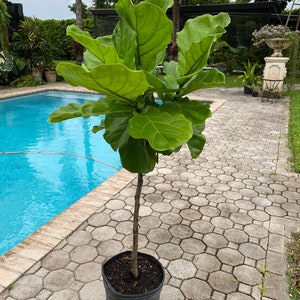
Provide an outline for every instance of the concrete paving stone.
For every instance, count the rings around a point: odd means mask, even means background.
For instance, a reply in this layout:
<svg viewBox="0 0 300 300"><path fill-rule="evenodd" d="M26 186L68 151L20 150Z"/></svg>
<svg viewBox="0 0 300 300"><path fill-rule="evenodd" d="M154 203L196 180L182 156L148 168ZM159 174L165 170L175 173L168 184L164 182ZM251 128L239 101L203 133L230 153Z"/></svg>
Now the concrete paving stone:
<svg viewBox="0 0 300 300"><path fill-rule="evenodd" d="M182 220L182 217L176 213L170 212L166 212L168 213L164 213L160 216L160 220L165 224L173 225L178 224L180 224Z"/></svg>
<svg viewBox="0 0 300 300"><path fill-rule="evenodd" d="M132 231L132 225L133 227L132 221L126 221L124 222L119 222L116 226L115 228L118 233L126 235L131 233Z"/></svg>
<svg viewBox="0 0 300 300"><path fill-rule="evenodd" d="M157 217L151 216L147 216L143 218L142 218L139 223L140 227L152 228L156 228L160 226L161 224L161 222L159 218Z"/></svg>
<svg viewBox="0 0 300 300"><path fill-rule="evenodd" d="M281 275L279 275L269 272L268 275L269 275L266 280L265 283L266 288L265 295L263 295L267 298L274 299L286 299L286 291L287 287L285 279L285 277Z"/></svg>
<svg viewBox="0 0 300 300"><path fill-rule="evenodd" d="M164 203L155 203L152 205L151 206L152 210L160 213L163 213L171 211L172 207L170 204L166 203L162 202Z"/></svg>
<svg viewBox="0 0 300 300"><path fill-rule="evenodd" d="M147 235L147 237L151 242L158 243L162 244L170 242L172 236L168 230L163 229L159 228L155 228L155 229L150 230Z"/></svg>
<svg viewBox="0 0 300 300"><path fill-rule="evenodd" d="M196 269L207 272L211 272L216 271L221 269L221 263L214 255L210 255L206 253L204 253L196 255L193 261L194 265L198 268Z"/></svg>
<svg viewBox="0 0 300 300"><path fill-rule="evenodd" d="M233 293L229 295L228 295L226 299L229 300L252 300L254 299L250 296L237 292L238 293Z"/></svg>
<svg viewBox="0 0 300 300"><path fill-rule="evenodd" d="M169 270L170 275L174 277L182 280L192 278L195 276L197 270L193 263L189 261L182 259L179 259L171 261L168 267L168 272Z"/></svg>
<svg viewBox="0 0 300 300"><path fill-rule="evenodd" d="M180 224L178 225L172 225L169 230L171 234L175 237L182 239L189 238L193 235L193 232L190 226Z"/></svg>
<svg viewBox="0 0 300 300"><path fill-rule="evenodd" d="M174 260L182 257L183 252L182 248L178 245L176 245L171 243L167 243L165 244L159 245L156 250L159 256L160 257L169 260Z"/></svg>
<svg viewBox="0 0 300 300"><path fill-rule="evenodd" d="M256 268L245 265L242 265L235 267L233 273L239 282L249 285L253 286L256 285L261 284L262 279L262 275Z"/></svg>
<svg viewBox="0 0 300 300"><path fill-rule="evenodd" d="M283 203L281 206L283 209L289 212L293 212L299 214L300 212L300 205L295 203ZM300 200L300 194L298 194L298 200ZM290 198L289 200L291 200Z"/></svg>
<svg viewBox="0 0 300 300"><path fill-rule="evenodd" d="M275 234L271 233L269 236L269 242L268 249L275 252L281 253L283 254L285 250L284 241L285 241L285 237L281 235L277 234Z"/></svg>
<svg viewBox="0 0 300 300"><path fill-rule="evenodd" d="M51 300L75 300L80 299L78 293L74 291L70 290L65 290L57 292L56 292L51 295L48 299Z"/></svg>
<svg viewBox="0 0 300 300"><path fill-rule="evenodd" d="M110 226L101 226L103 227L99 227L95 228L92 232L92 236L94 240L95 239L99 241L104 241L112 239L117 232L116 232L115 228L114 228Z"/></svg>
<svg viewBox="0 0 300 300"><path fill-rule="evenodd" d="M258 238L260 239L268 236L268 231L262 226L254 224L250 224L245 226L244 230L249 236Z"/></svg>
<svg viewBox="0 0 300 300"><path fill-rule="evenodd" d="M229 229L225 230L224 235L228 241L240 244L247 242L249 240L249 236L242 230L234 228Z"/></svg>
<svg viewBox="0 0 300 300"><path fill-rule="evenodd" d="M219 216L220 214L220 210L214 207L210 206L203 206L205 207L201 207L200 210L201 214L203 214L205 216L212 217Z"/></svg>
<svg viewBox="0 0 300 300"><path fill-rule="evenodd" d="M238 213L234 213L230 215L230 219L235 223L243 225L251 224L253 220L252 217L251 217L245 213L237 212Z"/></svg>
<svg viewBox="0 0 300 300"><path fill-rule="evenodd" d="M148 202L153 203L162 202L163 200L163 196L157 193L153 194L149 194L144 197L145 201ZM167 190L167 191L172 189L170 188L168 189Z"/></svg>
<svg viewBox="0 0 300 300"><path fill-rule="evenodd" d="M237 266L243 264L244 260L244 256L238 251L234 249L227 248L223 248L218 251L217 254L218 259L224 264L226 264L232 266Z"/></svg>
<svg viewBox="0 0 300 300"><path fill-rule="evenodd" d="M198 221L193 221L190 226L194 231L200 233L204 234L208 233L213 232L214 228L214 227L210 222L203 220L196 220Z"/></svg>
<svg viewBox="0 0 300 300"><path fill-rule="evenodd" d="M70 261L69 253L66 252L62 250L57 250L50 253L43 259L42 260L42 267L47 269L50 270L54 270L64 268Z"/></svg>
<svg viewBox="0 0 300 300"><path fill-rule="evenodd" d="M130 211L124 209L120 209L118 210L114 210L110 215L112 220L117 221L115 222L120 222L128 220L131 218L132 214Z"/></svg>
<svg viewBox="0 0 300 300"><path fill-rule="evenodd" d="M114 210L118 210L124 208L125 204L124 201L118 200L119 199L114 199L106 203L106 207L109 209Z"/></svg>
<svg viewBox="0 0 300 300"><path fill-rule="evenodd" d="M204 186L196 187L196 189L199 193L206 194L213 194L215 191L216 190L212 187L208 185L202 185ZM194 196L196 195L191 195Z"/></svg>
<svg viewBox="0 0 300 300"><path fill-rule="evenodd" d="M203 253L205 249L206 246L204 244L201 240L194 238L188 238L190 239L185 239L181 242L180 246L186 254L187 253L196 254Z"/></svg>
<svg viewBox="0 0 300 300"><path fill-rule="evenodd" d="M179 288L168 285L165 285L162 290L161 295L161 299L168 300L185 300L184 296L180 290Z"/></svg>
<svg viewBox="0 0 300 300"><path fill-rule="evenodd" d="M78 230L80 231L76 231L70 235L67 239L67 241L70 245L75 246L79 246L86 245L90 243L92 239L92 236L90 232L83 230Z"/></svg>
<svg viewBox="0 0 300 300"><path fill-rule="evenodd" d="M265 210L269 215L274 216L283 217L287 215L287 213L284 209L277 207L267 207Z"/></svg>
<svg viewBox="0 0 300 300"><path fill-rule="evenodd" d="M150 216L152 214L153 210L151 207L148 207L144 205L140 207L139 213L140 217Z"/></svg>
<svg viewBox="0 0 300 300"><path fill-rule="evenodd" d="M88 218L88 222L91 226L98 227L107 225L110 220L110 216L108 214L102 213L97 213L95 214L94 214Z"/></svg>
<svg viewBox="0 0 300 300"><path fill-rule="evenodd" d="M211 288L205 281L194 278L192 279L184 280L181 289L185 297L184 299L199 300L206 300L210 299L212 293L212 289Z"/></svg>
<svg viewBox="0 0 300 300"><path fill-rule="evenodd" d="M200 212L196 210L191 208L192 209L185 209L180 212L181 217L184 219L190 220L191 221L198 220L202 217L201 216Z"/></svg>
<svg viewBox="0 0 300 300"><path fill-rule="evenodd" d="M243 195L241 193L232 191L227 191L223 193L224 196L229 199L235 200L239 200L243 198Z"/></svg>
<svg viewBox="0 0 300 300"><path fill-rule="evenodd" d="M97 263L93 262L89 262L89 263L82 264L76 269L74 273L75 279L83 283L91 282L99 279L101 275L101 265Z"/></svg>
<svg viewBox="0 0 300 300"><path fill-rule="evenodd" d="M41 277L34 275L28 275L21 278L16 282L13 284L13 288L10 291L10 296L14 298L22 300L25 299L35 298L40 292L43 288L43 280Z"/></svg>
<svg viewBox="0 0 300 300"><path fill-rule="evenodd" d="M70 254L71 260L77 263L84 263L89 262L94 260L97 255L97 251L95 248L88 245L83 245L85 246L81 246L74 248Z"/></svg>
<svg viewBox="0 0 300 300"><path fill-rule="evenodd" d="M74 281L74 276L73 272L63 269L59 269L61 270L55 270L50 272L44 279L44 288L53 292L59 291L61 290L68 289Z"/></svg>
<svg viewBox="0 0 300 300"><path fill-rule="evenodd" d="M97 248L99 255L106 256L111 256L115 255L120 252L123 248L122 242L114 240L109 240L101 242Z"/></svg>
<svg viewBox="0 0 300 300"><path fill-rule="evenodd" d="M230 294L236 291L238 287L238 283L236 279L232 274L221 271L217 271L210 274L208 280L209 285L215 290L226 294Z"/></svg>
<svg viewBox="0 0 300 300"><path fill-rule="evenodd" d="M105 299L106 297L105 293L105 289L103 285L102 281L96 280L96 281L88 283L81 289L79 293L80 297L80 300L96 300Z"/></svg>
<svg viewBox="0 0 300 300"><path fill-rule="evenodd" d="M211 222L215 227L223 229L229 229L233 227L233 222L229 219L225 217L219 216L217 217L213 217L211 220Z"/></svg>
<svg viewBox="0 0 300 300"><path fill-rule="evenodd" d="M171 184L173 187L181 189L189 187L189 185L186 181L174 180L176 181L172 181Z"/></svg>
<svg viewBox="0 0 300 300"><path fill-rule="evenodd" d="M256 191L252 189L244 188L245 189L240 189L239 192L240 193L245 197L252 198L258 196L258 192L256 192Z"/></svg>
<svg viewBox="0 0 300 300"><path fill-rule="evenodd" d="M262 211L255 210L251 210L250 212L249 210L249 216L253 218L255 220L263 222L267 221L271 218L270 217L266 212Z"/></svg>
<svg viewBox="0 0 300 300"><path fill-rule="evenodd" d="M250 243L245 243L241 245L240 246L239 251L246 257L252 259L257 260L265 258L266 254L266 251L260 246L256 244Z"/></svg>
<svg viewBox="0 0 300 300"><path fill-rule="evenodd" d="M123 247L127 249L131 249L132 248L133 238L132 234L128 235L122 240ZM146 246L149 241L148 240L146 236L144 235L139 235L139 245L141 248Z"/></svg>
<svg viewBox="0 0 300 300"><path fill-rule="evenodd" d="M250 210L255 209L255 205L249 200L238 200L234 202L235 205L241 209L242 209L246 211Z"/></svg>
<svg viewBox="0 0 300 300"><path fill-rule="evenodd" d="M222 212L230 214L238 211L238 207L234 204L228 203L221 203L217 205L217 208Z"/></svg>
<svg viewBox="0 0 300 300"><path fill-rule="evenodd" d="M213 203L224 203L226 201L226 197L224 195L214 194L210 194L206 196L206 199L210 201L210 206Z"/></svg>
<svg viewBox="0 0 300 300"><path fill-rule="evenodd" d="M207 235L206 233L203 239L203 243L207 245L209 247L217 249L225 248L228 244L228 242L222 235L214 233L208 233Z"/></svg>
<svg viewBox="0 0 300 300"><path fill-rule="evenodd" d="M285 276L286 268L286 264L285 257L280 253L269 251L267 252L266 263L266 267L268 271L269 272L280 275Z"/></svg>

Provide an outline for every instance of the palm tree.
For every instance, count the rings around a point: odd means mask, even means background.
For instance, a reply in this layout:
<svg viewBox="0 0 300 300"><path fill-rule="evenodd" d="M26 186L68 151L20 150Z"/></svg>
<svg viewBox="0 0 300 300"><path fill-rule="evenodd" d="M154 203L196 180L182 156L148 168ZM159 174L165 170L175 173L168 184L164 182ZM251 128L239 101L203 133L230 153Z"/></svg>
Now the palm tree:
<svg viewBox="0 0 300 300"><path fill-rule="evenodd" d="M80 0L76 0L75 5L76 23L77 26L81 29L83 29L82 10L82 1ZM77 43L78 44L74 46L74 49L76 49L75 53L76 57L76 64L81 64L83 60L83 47Z"/></svg>
<svg viewBox="0 0 300 300"><path fill-rule="evenodd" d="M4 49L8 49L9 45L8 30L7 26L9 22L10 16L8 13L7 8L7 7L4 1L0 1L0 51Z"/></svg>

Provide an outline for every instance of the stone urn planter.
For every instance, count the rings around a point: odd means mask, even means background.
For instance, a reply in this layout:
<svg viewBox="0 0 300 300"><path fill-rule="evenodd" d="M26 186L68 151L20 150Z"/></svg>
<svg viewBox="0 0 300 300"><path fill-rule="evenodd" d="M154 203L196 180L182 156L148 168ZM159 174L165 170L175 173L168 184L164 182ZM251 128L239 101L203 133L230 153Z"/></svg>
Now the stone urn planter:
<svg viewBox="0 0 300 300"><path fill-rule="evenodd" d="M55 83L56 81L57 76L57 72L55 71L45 71L44 74L45 72L45 76L48 83Z"/></svg>
<svg viewBox="0 0 300 300"><path fill-rule="evenodd" d="M265 39L265 43L272 49L274 50L274 53L270 56L273 57L281 57L283 56L282 52L283 50L288 48L291 44L291 42L289 39L283 38L271 38L269 39Z"/></svg>

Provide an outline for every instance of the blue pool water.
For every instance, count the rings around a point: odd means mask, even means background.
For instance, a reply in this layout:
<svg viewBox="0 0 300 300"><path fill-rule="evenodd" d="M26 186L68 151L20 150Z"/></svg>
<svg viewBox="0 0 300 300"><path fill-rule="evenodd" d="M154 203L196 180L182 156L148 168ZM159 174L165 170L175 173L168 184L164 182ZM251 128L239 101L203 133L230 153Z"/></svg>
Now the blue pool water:
<svg viewBox="0 0 300 300"><path fill-rule="evenodd" d="M91 131L93 125L98 125L101 119L95 117L87 119L78 118L65 121L61 123L49 124L47 119L52 111L71 102L82 103L86 100L96 100L100 96L92 94L57 92L52 91L18 97L0 101L0 231L0 255L2 255L72 204L115 173L121 168L119 156L104 140L101 132L94 135Z"/></svg>

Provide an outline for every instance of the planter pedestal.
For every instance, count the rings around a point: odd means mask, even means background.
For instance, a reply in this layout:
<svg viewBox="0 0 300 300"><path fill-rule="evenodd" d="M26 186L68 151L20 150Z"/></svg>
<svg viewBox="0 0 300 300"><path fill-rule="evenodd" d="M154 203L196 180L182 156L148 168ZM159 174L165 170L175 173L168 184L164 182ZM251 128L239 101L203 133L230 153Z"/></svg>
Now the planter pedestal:
<svg viewBox="0 0 300 300"><path fill-rule="evenodd" d="M269 95L271 91L274 98L279 98L283 89L283 82L286 75L287 70L286 69L286 64L290 58L286 57L265 57L265 62L266 62L263 75L264 82L263 80L262 96ZM270 82L275 82L275 80L277 84L275 85L270 84ZM269 90L272 89L272 91Z"/></svg>

